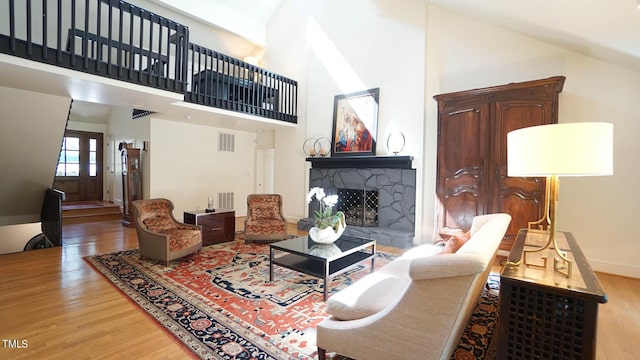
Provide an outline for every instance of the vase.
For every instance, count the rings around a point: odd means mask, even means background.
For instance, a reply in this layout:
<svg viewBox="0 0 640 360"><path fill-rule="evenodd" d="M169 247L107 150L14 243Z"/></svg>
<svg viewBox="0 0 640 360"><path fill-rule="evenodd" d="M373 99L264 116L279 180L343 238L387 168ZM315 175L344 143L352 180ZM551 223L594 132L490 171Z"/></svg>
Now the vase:
<svg viewBox="0 0 640 360"><path fill-rule="evenodd" d="M343 214L340 214L340 219L336 230L334 227L327 227L320 229L315 226L309 230L309 235L314 242L321 244L331 244L337 240L341 236L344 231L346 227L345 219Z"/></svg>

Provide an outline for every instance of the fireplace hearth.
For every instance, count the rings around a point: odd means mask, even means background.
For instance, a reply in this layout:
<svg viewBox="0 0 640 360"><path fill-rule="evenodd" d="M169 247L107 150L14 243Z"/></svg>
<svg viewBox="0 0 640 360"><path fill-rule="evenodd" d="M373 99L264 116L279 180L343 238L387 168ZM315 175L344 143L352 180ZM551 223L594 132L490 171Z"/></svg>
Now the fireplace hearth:
<svg viewBox="0 0 640 360"><path fill-rule="evenodd" d="M337 193L338 197L337 210L342 211L345 215L345 220L348 225L373 227L371 226L378 226L378 190L350 189L338 188Z"/></svg>

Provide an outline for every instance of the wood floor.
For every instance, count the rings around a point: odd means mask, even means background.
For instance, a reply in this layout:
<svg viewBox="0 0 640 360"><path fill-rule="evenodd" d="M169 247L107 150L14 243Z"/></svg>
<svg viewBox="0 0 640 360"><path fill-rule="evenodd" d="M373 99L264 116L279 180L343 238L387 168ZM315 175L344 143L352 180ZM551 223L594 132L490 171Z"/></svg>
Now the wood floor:
<svg viewBox="0 0 640 360"><path fill-rule="evenodd" d="M123 227L119 221L64 225L63 230L65 246L61 247L13 254L0 255L0 359L178 359L188 358L190 354L186 352L166 333L100 275L95 272L82 260L83 256L117 251L137 247L137 238L133 229ZM632 279L599 273L599 278L609 297L609 303L600 306L597 348L597 359L636 359L640 351L640 279ZM236 229L242 229L240 218ZM295 232L295 227L291 225L291 233Z"/></svg>

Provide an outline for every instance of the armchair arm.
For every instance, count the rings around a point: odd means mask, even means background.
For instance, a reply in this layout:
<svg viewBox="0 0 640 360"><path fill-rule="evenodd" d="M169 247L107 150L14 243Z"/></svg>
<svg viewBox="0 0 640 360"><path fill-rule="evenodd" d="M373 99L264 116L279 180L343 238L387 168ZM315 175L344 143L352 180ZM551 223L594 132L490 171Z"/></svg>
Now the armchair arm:
<svg viewBox="0 0 640 360"><path fill-rule="evenodd" d="M169 253L169 243L168 238L166 235L150 230L137 218L136 221L136 230L140 251L143 256L158 259L166 259Z"/></svg>

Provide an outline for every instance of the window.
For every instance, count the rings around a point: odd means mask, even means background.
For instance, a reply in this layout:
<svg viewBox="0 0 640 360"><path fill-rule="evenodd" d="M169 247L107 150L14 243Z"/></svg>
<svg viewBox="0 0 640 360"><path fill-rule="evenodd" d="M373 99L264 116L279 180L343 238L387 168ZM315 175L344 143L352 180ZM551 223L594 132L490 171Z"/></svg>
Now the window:
<svg viewBox="0 0 640 360"><path fill-rule="evenodd" d="M90 138L89 160L89 176L95 177L96 175L97 165L96 161L97 157L97 140L92 138L91 140Z"/></svg>
<svg viewBox="0 0 640 360"><path fill-rule="evenodd" d="M76 137L64 137L61 150L56 173L56 176L79 176L80 166L80 138ZM95 151L94 149L93 155L94 175L95 173ZM95 143L93 148L95 149Z"/></svg>

